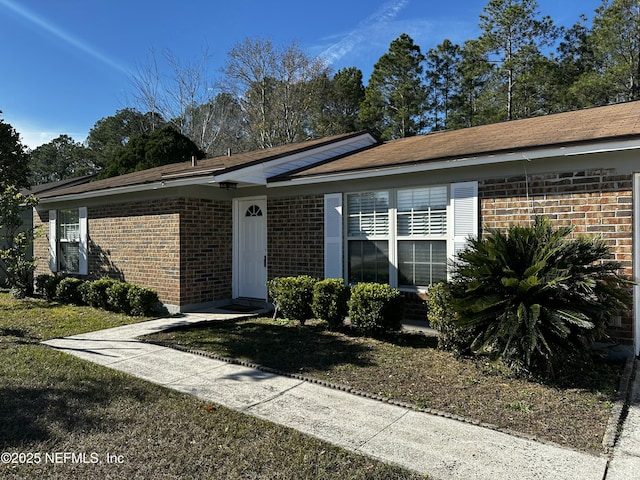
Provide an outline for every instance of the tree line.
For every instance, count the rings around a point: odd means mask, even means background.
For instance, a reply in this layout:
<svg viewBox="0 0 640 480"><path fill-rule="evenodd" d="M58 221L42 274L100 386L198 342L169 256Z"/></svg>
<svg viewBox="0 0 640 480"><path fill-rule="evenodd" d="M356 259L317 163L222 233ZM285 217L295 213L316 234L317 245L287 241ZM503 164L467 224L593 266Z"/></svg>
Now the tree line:
<svg viewBox="0 0 640 480"><path fill-rule="evenodd" d="M352 66L333 72L322 59L307 56L296 42L281 47L264 38L247 38L228 51L221 77L213 80L207 71L209 57L205 51L200 60L185 64L169 52L163 56L173 74L167 79L159 74L159 58L152 51L133 79L133 96L130 106L96 122L83 145L64 135L29 152L33 183L41 183L97 172L103 177L177 161L264 148L363 129L374 130L384 141L441 130L460 128L640 99L640 3L636 0L603 0L590 23L583 13L571 28L558 27L549 16L541 16L536 0L489 0L479 19L480 35L459 45L447 39L425 53L407 33L392 41L388 50L377 62L365 87L361 70Z"/></svg>

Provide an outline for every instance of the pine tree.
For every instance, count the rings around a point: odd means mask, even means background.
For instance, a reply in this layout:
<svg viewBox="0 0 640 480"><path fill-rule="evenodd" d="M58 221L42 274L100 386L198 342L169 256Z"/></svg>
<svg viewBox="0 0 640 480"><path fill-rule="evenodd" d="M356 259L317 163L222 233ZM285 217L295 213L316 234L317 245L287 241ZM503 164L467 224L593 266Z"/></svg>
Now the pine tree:
<svg viewBox="0 0 640 480"><path fill-rule="evenodd" d="M382 138L386 140L411 136L421 133L426 125L424 117L427 104L427 91L422 79L424 58L419 46L415 45L412 38L405 33L390 43L389 51L382 56L374 66L373 71L365 91L365 97L360 110L360 119L363 125L378 131Z"/></svg>
<svg viewBox="0 0 640 480"><path fill-rule="evenodd" d="M460 80L457 74L457 66L461 60L459 47L446 38L441 44L427 52L426 59L427 69L426 74L429 96L429 110L431 114L430 124L432 130L440 130L449 128L449 117L452 107L452 99L460 89Z"/></svg>
<svg viewBox="0 0 640 480"><path fill-rule="evenodd" d="M496 71L500 79L497 94L504 96L504 119L509 120L530 115L525 106L526 91L532 86L527 83L528 79L534 83L527 75L540 59L542 47L552 44L558 36L558 29L554 26L550 17L539 18L537 2L533 0L490 0L480 18L480 27L483 32L479 40L484 49L498 66Z"/></svg>

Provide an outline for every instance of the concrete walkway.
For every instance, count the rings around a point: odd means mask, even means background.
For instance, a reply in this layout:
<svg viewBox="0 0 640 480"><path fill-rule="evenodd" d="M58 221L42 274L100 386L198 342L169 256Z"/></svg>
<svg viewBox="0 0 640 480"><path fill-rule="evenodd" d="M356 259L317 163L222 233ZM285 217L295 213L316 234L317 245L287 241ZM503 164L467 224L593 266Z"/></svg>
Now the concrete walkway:
<svg viewBox="0 0 640 480"><path fill-rule="evenodd" d="M139 377L145 380L290 427L348 449L427 474L436 479L535 479L626 480L640 477L640 390L636 387L635 398L610 465L607 457L590 455L512 436L470 424L415 411L311 383L205 357L137 341L137 337L176 326L218 319L238 318L241 314L188 314L178 318L160 319L43 342L50 346L89 361Z"/></svg>

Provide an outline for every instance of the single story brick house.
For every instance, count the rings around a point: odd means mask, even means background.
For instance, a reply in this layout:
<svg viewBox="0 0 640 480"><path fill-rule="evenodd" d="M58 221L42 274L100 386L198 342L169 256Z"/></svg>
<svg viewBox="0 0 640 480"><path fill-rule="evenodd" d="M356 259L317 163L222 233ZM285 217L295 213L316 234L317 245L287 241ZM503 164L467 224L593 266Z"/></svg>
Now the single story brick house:
<svg viewBox="0 0 640 480"><path fill-rule="evenodd" d="M302 274L344 278L346 282L383 281L401 289L409 299L423 294L429 285L447 277L448 263L469 236L480 234L483 228L529 222L534 214L545 214L556 224L573 224L576 234L595 234L605 238L625 274L637 279L640 268L640 101L382 142L366 131L269 149L164 166L108 179L41 192L33 223L45 225L48 234L37 239L34 252L39 261L37 273L61 272L90 277L109 275L156 289L162 302L173 312L223 304L238 298L267 299L266 280L276 277ZM609 334L640 352L639 288L627 315L611 319Z"/></svg>

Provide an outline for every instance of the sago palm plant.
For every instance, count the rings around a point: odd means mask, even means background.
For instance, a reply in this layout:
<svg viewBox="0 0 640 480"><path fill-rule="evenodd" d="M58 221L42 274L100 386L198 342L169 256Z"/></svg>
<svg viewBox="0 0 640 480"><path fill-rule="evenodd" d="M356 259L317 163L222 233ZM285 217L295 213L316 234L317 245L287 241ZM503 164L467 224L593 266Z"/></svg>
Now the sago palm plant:
<svg viewBox="0 0 640 480"><path fill-rule="evenodd" d="M600 239L585 237L569 238L573 227L552 228L547 218L537 217L531 226L512 226L505 232L490 230L483 238L471 239L466 249L461 252L453 269L452 288L455 294L451 304L457 312L459 326L472 334L471 350L488 352L505 360L513 366L528 372L551 369L555 363L588 351L594 341L603 337L606 320L628 306L630 282L618 274L619 264L610 260L610 248Z"/></svg>

